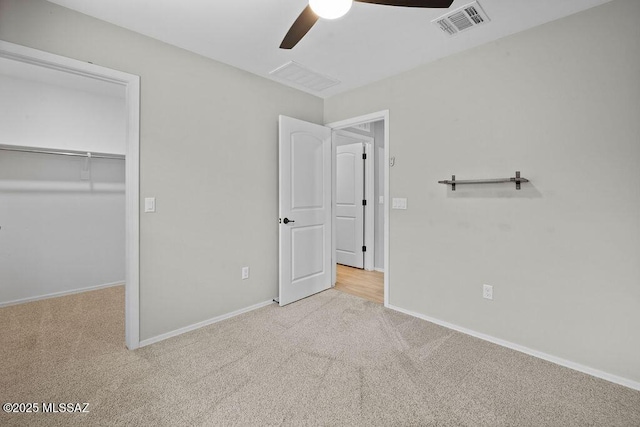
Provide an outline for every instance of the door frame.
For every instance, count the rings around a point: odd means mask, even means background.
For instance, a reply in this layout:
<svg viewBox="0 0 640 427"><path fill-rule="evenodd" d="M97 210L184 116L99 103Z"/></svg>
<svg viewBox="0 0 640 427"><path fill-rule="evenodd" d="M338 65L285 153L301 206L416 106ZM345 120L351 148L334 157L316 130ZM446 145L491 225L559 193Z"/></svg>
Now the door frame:
<svg viewBox="0 0 640 427"><path fill-rule="evenodd" d="M0 57L76 75L124 86L126 94L125 101L127 112L126 148L125 161L126 234L125 241L126 250L125 285L125 338L126 346L131 350L138 348L140 344L139 269L139 141L140 77L89 63L0 40Z"/></svg>
<svg viewBox="0 0 640 427"><path fill-rule="evenodd" d="M337 192L337 182L336 178L337 166L335 161L337 153L337 145L333 139L333 133L339 131L343 135L362 141L366 155L365 166L365 175L364 180L365 190L363 196L367 201L364 211L364 230L363 237L367 247L367 251L364 255L364 259L363 268L368 271L375 271L374 261L375 239L374 233L375 223L369 218L375 218L375 210L376 202L374 201L375 195L374 187L375 185L375 149L374 138L341 129L332 129L332 192ZM333 234L332 254L335 254L336 246L336 238L335 234L336 226L335 222L336 200L332 196L333 224L334 236ZM336 277L333 273L333 285L336 281Z"/></svg>
<svg viewBox="0 0 640 427"><path fill-rule="evenodd" d="M389 250L390 208L390 116L389 109L326 124L324 125L334 130L339 130L361 124L382 120L384 123L384 206L384 303L385 308L389 306L390 283L390 263L389 265L390 256ZM335 162L335 145L332 137L332 161ZM336 264L332 262L333 276L334 280L336 276ZM335 202L335 187L332 191L332 201ZM331 169L335 171L335 164L333 164ZM331 240L335 243L335 238Z"/></svg>

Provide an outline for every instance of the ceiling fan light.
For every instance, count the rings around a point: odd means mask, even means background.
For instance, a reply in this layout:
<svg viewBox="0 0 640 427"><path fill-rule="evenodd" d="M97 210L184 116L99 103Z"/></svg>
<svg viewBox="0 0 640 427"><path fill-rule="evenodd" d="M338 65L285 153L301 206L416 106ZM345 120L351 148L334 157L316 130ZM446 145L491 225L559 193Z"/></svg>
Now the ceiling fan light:
<svg viewBox="0 0 640 427"><path fill-rule="evenodd" d="M351 8L353 0L309 0L309 4L314 13L315 13L322 18L329 19L336 19L345 15Z"/></svg>

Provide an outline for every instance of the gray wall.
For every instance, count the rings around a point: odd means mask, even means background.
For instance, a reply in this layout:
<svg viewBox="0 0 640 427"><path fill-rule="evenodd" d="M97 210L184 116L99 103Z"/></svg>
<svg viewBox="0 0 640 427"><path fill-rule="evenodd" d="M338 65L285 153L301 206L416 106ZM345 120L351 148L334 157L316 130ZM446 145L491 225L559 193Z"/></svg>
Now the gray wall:
<svg viewBox="0 0 640 427"><path fill-rule="evenodd" d="M633 380L640 381L640 179L640 50L639 1L617 0L604 5L433 63L325 101L325 122L331 122L385 109L390 109L390 150L397 160L390 177L392 197L408 197L408 211L390 211L390 304L395 305ZM436 182L455 174L459 179L512 176L516 169L533 181L518 192L510 185L459 187L455 193ZM494 285L494 301L482 300L482 283Z"/></svg>
<svg viewBox="0 0 640 427"><path fill-rule="evenodd" d="M156 196L157 214L141 214L141 276L140 280L141 340L274 298L277 294L277 117L282 114L317 123L323 120L323 100L301 92L41 0L0 0L0 39L141 76L141 197ZM251 279L240 280L241 266L251 266Z"/></svg>
<svg viewBox="0 0 640 427"><path fill-rule="evenodd" d="M91 164L91 181L81 181L79 176L86 160L80 158L0 151L0 265L0 305L62 292L79 291L85 288L124 282L125 272L125 162L121 160L92 159Z"/></svg>

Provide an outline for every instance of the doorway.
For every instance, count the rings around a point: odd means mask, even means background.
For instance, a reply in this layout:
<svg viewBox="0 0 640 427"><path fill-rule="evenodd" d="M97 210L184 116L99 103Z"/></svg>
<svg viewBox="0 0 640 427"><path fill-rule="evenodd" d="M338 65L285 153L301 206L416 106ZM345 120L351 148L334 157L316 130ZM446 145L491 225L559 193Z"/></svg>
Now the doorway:
<svg viewBox="0 0 640 427"><path fill-rule="evenodd" d="M335 286L337 277L336 248L336 174L337 148L332 133L338 131L374 122L380 122L381 129L378 133L384 143L380 148L379 163L384 175L379 175L379 197L367 196L376 199L378 208L382 214L377 217L384 224L378 237L383 242L376 245L371 238L371 243L381 249L383 283L384 305L388 307L390 286L389 273L389 221L388 217L389 203L384 202L389 199L389 114L388 110L323 126L281 115L279 119L279 213L278 217L279 231L279 296L275 301L284 306ZM361 250L367 254L364 258L365 269L373 251ZM373 160L375 150L371 150ZM372 260L370 270L374 269ZM370 208L374 205L366 203ZM374 223L370 220L369 227Z"/></svg>
<svg viewBox="0 0 640 427"><path fill-rule="evenodd" d="M334 258L338 264L360 269L372 270L371 254L374 250L374 242L371 234L374 202L370 193L374 185L374 175L372 171L374 138L343 130L333 131L332 139L336 148L335 169L336 192L335 196L336 202L333 212L336 229L336 247Z"/></svg>
<svg viewBox="0 0 640 427"><path fill-rule="evenodd" d="M335 289L352 294L376 303L388 305L388 279L385 274L388 263L388 113L386 111L327 125L333 129L332 145L333 163L333 234L333 281Z"/></svg>
<svg viewBox="0 0 640 427"><path fill-rule="evenodd" d="M90 86L99 86L103 89L116 88L123 93L123 146L121 156L126 162L119 159L94 159L93 169L99 167L102 161L107 168L106 162L122 162L125 176L124 193L124 244L125 320L125 344L130 350L139 347L139 109L139 77L80 61L6 42L0 40L0 59L7 68L12 67L28 69L35 74L56 74L56 84L82 90ZM42 143L37 144L24 141L2 140L5 148L12 148L14 152L18 150L31 150L31 153L22 153L21 156L41 156L59 159L57 167L63 167L63 163L79 155L86 157L78 179L91 181L92 161L88 152L101 151L95 147L47 146L48 150L43 150ZM43 296L54 296L55 290L46 295L43 291L38 295L6 299L20 300L37 299ZM55 193L50 193L47 197L62 193L57 188ZM16 129L32 130L32 128L20 126ZM28 163L32 157L24 157ZM91 143L88 137L84 143ZM64 144L68 140L59 142ZM61 153L67 154L64 158Z"/></svg>

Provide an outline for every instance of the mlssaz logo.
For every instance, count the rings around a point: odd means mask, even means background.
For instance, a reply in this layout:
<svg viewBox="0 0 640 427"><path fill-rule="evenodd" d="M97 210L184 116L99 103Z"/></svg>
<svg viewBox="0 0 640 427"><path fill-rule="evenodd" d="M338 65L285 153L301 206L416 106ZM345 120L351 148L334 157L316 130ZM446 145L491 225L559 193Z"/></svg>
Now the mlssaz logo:
<svg viewBox="0 0 640 427"><path fill-rule="evenodd" d="M42 403L42 412L47 413L89 413L89 403Z"/></svg>

